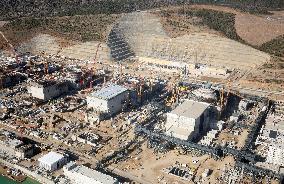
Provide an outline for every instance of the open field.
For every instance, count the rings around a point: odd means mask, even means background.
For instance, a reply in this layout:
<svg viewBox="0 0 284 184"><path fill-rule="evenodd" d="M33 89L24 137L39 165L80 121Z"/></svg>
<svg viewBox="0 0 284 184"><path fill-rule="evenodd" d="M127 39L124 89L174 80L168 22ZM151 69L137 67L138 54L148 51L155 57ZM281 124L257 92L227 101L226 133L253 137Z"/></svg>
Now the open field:
<svg viewBox="0 0 284 184"><path fill-rule="evenodd" d="M12 44L17 45L29 40L38 34L49 34L63 39L68 42L76 41L80 41L84 42L89 41L105 41L110 27L115 21L119 16L114 14L112 15L107 15L102 14L98 15L90 15L80 16L60 17L38 18L28 18L16 19L3 26L0 30L4 32L4 33L8 39ZM0 46L6 46L6 42L0 42Z"/></svg>

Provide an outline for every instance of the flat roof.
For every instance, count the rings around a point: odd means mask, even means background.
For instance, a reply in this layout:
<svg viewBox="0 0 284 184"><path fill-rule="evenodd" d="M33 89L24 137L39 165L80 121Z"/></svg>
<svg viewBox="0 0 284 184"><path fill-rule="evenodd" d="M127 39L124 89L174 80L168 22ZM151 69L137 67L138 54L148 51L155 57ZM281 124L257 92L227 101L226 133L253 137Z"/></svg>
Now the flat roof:
<svg viewBox="0 0 284 184"><path fill-rule="evenodd" d="M108 100L128 90L126 88L119 85L113 84L109 86L101 89L100 90L90 94L91 97L93 97L101 99Z"/></svg>
<svg viewBox="0 0 284 184"><path fill-rule="evenodd" d="M112 177L108 175L92 169L81 165L79 166L72 162L67 164L67 168L69 164L72 169L69 171L79 173L89 178L91 178L102 183L107 184L112 184L117 182L117 179ZM76 167L73 167L74 166Z"/></svg>
<svg viewBox="0 0 284 184"><path fill-rule="evenodd" d="M175 109L170 112L170 114L175 114L179 116L183 116L185 117L192 118L196 119L201 116L206 109L210 106L210 104L202 102L199 102L191 100L185 100L182 104L178 105Z"/></svg>
<svg viewBox="0 0 284 184"><path fill-rule="evenodd" d="M65 157L61 154L51 151L52 152L50 152L47 154L39 158L38 161L46 164L50 165L57 162Z"/></svg>
<svg viewBox="0 0 284 184"><path fill-rule="evenodd" d="M9 139L8 142L9 140L8 144L13 147L17 147L23 144L23 141L16 139Z"/></svg>

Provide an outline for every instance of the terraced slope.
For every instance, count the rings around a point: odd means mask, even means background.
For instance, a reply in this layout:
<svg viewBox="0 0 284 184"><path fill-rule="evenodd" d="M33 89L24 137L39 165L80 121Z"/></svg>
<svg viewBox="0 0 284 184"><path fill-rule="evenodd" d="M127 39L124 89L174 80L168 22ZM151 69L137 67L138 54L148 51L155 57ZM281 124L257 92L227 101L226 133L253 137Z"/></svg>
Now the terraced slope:
<svg viewBox="0 0 284 184"><path fill-rule="evenodd" d="M248 46L227 38L212 34L200 33L189 34L181 37L171 38L165 33L160 22L159 18L150 13L140 12L128 14L119 20L113 31L117 32L121 37L129 46L137 56L143 57L147 57L171 61L208 64L215 66L234 69L232 68L246 69L253 68L262 65L270 60L270 56L265 53ZM113 39L109 36L109 40ZM116 45L114 41L112 45Z"/></svg>

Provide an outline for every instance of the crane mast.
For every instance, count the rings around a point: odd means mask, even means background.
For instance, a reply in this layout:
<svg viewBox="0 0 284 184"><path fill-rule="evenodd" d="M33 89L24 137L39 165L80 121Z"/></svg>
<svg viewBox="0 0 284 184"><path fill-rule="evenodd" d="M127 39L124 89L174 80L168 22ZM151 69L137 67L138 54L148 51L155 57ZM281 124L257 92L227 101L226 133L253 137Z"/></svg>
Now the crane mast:
<svg viewBox="0 0 284 184"><path fill-rule="evenodd" d="M19 64L18 56L14 47L9 41L6 37L3 32L0 31L1 36L2 36L11 49L11 51L13 54L16 60L17 64Z"/></svg>

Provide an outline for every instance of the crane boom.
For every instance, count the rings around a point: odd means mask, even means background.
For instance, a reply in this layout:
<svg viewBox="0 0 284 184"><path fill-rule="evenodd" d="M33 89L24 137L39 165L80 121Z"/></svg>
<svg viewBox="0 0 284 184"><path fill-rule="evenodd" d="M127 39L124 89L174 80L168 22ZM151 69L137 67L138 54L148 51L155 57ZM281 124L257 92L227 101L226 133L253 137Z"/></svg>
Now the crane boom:
<svg viewBox="0 0 284 184"><path fill-rule="evenodd" d="M18 56L14 47L9 41L6 37L2 31L0 31L1 36L2 36L7 43L11 49L11 50L15 57L17 63L19 63L18 60Z"/></svg>
<svg viewBox="0 0 284 184"><path fill-rule="evenodd" d="M15 50L14 47L9 41L3 33L3 32L0 31L1 36L2 36L7 43L11 49ZM14 51L13 52L14 54Z"/></svg>
<svg viewBox="0 0 284 184"><path fill-rule="evenodd" d="M97 57L99 48L101 44L102 43L98 43L95 55L94 60L94 64L96 61Z"/></svg>

